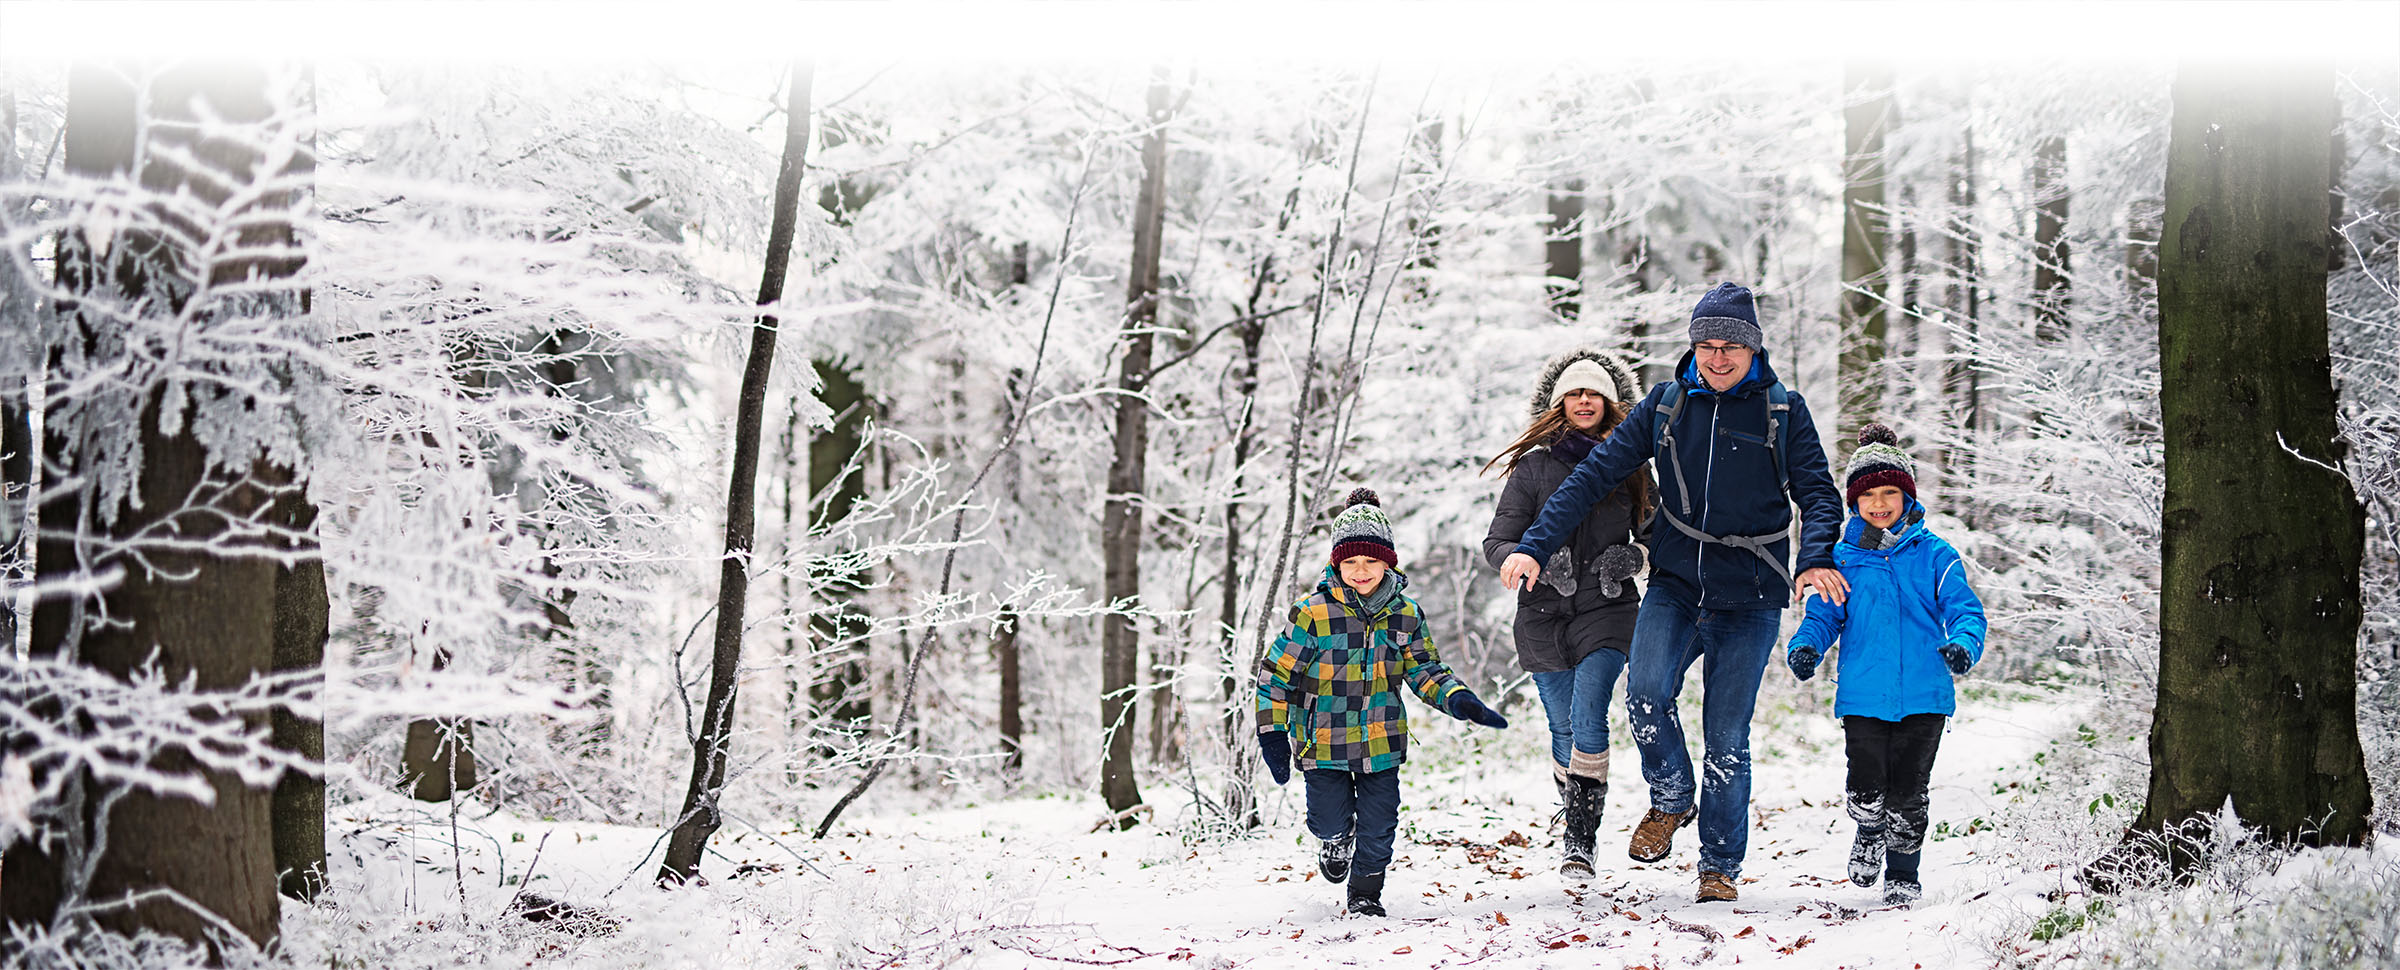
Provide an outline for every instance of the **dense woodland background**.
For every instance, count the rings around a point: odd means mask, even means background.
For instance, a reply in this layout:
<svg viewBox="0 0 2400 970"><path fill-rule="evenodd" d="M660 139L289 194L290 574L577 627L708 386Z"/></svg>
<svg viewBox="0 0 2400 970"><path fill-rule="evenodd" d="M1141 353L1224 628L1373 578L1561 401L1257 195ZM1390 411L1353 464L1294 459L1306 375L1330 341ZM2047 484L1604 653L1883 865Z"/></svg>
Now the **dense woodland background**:
<svg viewBox="0 0 2400 970"><path fill-rule="evenodd" d="M93 926L265 941L276 926L273 893L222 924L168 915L169 903L77 909L140 882L107 866L109 812L164 812L213 786L219 814L287 767L318 773L335 808L395 790L440 806L665 829L801 819L821 837L841 814L1097 787L1117 820L1227 840L1253 828L1247 715L1254 657L1314 570L1334 499L1358 484L1380 490L1443 657L1513 718L1537 710L1507 637L1512 602L1476 554L1499 483L1478 470L1518 430L1539 362L1577 344L1621 350L1663 380L1697 294L1726 279L1758 291L1770 355L1836 441L1869 418L1900 430L1940 529L1966 554L1995 622L1984 677L2089 687L2099 734L2137 736L2159 691L2163 430L2158 277L2177 66L2148 62L1953 65L1668 63L1436 72L1238 65L974 67L832 59L795 68L117 62L0 65L0 404L6 404L7 758L0 779L11 951L58 964L101 960ZM2394 832L2400 657L2400 74L2391 60L2333 65L2324 305L2344 473L2366 512L2354 688L2373 831ZM747 367L755 377L755 487L726 498ZM2097 832L2135 820L2145 753L2127 744L2123 796L2089 812ZM315 629L322 659L236 658L172 639L305 649ZM787 262L769 259L779 167L792 173ZM749 503L755 546L726 564L728 510ZM722 791L691 781L696 741L722 764ZM752 281L784 273L766 332ZM721 571L747 579L739 613L720 609ZM731 697L730 734L711 747L712 699ZM183 819L145 837L186 842L209 823ZM2257 531L2310 531L2286 512ZM286 893L318 889L286 863Z"/></svg>

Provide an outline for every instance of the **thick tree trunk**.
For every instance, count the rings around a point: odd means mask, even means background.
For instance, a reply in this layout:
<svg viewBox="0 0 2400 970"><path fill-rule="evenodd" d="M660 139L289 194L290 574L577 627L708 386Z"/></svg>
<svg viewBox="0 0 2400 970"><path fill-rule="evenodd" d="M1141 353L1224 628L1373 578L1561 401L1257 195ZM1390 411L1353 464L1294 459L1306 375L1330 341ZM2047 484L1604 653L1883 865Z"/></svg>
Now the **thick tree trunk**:
<svg viewBox="0 0 2400 970"><path fill-rule="evenodd" d="M1147 97L1149 126L1141 152L1144 174L1134 213L1134 240L1115 405L1114 449L1103 512L1104 589L1110 602L1137 606L1140 600L1139 556L1142 536L1142 508L1147 446L1148 385L1157 310L1165 196L1166 130L1170 113L1168 75L1164 67L1154 70ZM1132 808L1141 804L1133 763L1139 636L1133 617L1114 611L1103 618L1100 724L1105 747L1100 791L1108 808L1130 826Z"/></svg>
<svg viewBox="0 0 2400 970"><path fill-rule="evenodd" d="M171 396L163 379L135 389L141 464L132 495L115 509L101 509L96 486L57 490L41 504L36 581L76 589L91 548L78 548L78 532L95 529L113 540L147 536L142 562L115 557L125 577L94 602L63 591L36 604L31 646L37 655L72 658L121 677L154 662L171 684L189 679L203 689L235 689L275 665L279 568L264 548L246 548L227 535L224 521L265 514L292 473L251 457L212 453L191 427L209 396L238 393L195 381L189 397ZM172 753L152 761L158 771L197 774L214 790L208 803L136 789L101 790L87 777L71 780L67 824L53 828L63 841L18 844L7 854L0 896L9 924L49 927L86 919L117 933L152 932L207 942L226 927L262 946L275 936L279 914L272 796L235 775L203 771L186 756ZM263 170L269 155L251 137L266 130L272 113L268 74L260 68L195 61L158 73L81 63L70 72L65 169L93 178L133 173L148 192L220 206L281 172ZM102 253L74 233L58 242L58 283L97 302L176 314L194 300L235 300L211 289L241 283L253 291L237 301L243 314L305 311L297 288L273 289L264 282L296 276L301 260L290 255L218 254L208 263L181 248L182 235L137 222ZM99 476L86 429L99 402L55 393L45 402L45 462L64 476ZM306 203L300 192L269 189L239 215L248 221L229 236L235 246L289 247L294 237L287 213ZM121 321L61 305L84 352L123 360L123 380L157 373L125 347ZM162 889L175 892L192 905L156 898L86 916L72 908ZM205 233L221 226L188 227L197 207L162 203L150 215ZM204 312L194 317L202 341L214 315ZM228 464L248 472L246 481L225 472ZM222 119L223 127L196 125L200 118Z"/></svg>
<svg viewBox="0 0 2400 970"><path fill-rule="evenodd" d="M809 699L815 718L838 730L856 729L872 718L864 619L852 600L865 577L841 576L825 587L826 602L814 604L810 627L816 647L809 675ZM834 413L830 428L809 437L807 485L810 500L825 503L811 514L815 521L831 524L847 516L864 494L864 476L856 473L836 481L864 444L864 432L871 403L855 370L831 359L811 361L821 386L821 400ZM830 757L839 752L830 737L815 745L820 755Z"/></svg>
<svg viewBox="0 0 2400 970"><path fill-rule="evenodd" d="M1584 181L1579 178L1568 178L1555 185L1547 197L1550 220L1545 238L1545 254L1547 266L1546 294L1550 309L1560 320L1571 323L1579 319L1581 306L1584 238Z"/></svg>
<svg viewBox="0 0 2400 970"><path fill-rule="evenodd" d="M2213 817L2225 805L2271 838L2309 845L2359 845L2369 838L2370 793L2356 723L2356 648L2361 619L2362 508L2343 474L2329 359L2326 300L2327 137L2337 120L2333 72L2325 65L2260 68L2185 65L2175 80L2160 266L2160 331L2166 470L2158 695L2150 737L2151 781L2136 833L2161 833Z"/></svg>
<svg viewBox="0 0 2400 970"><path fill-rule="evenodd" d="M726 779L741 658L751 553L755 537L756 485L766 393L779 327L776 305L781 301L792 250L809 127L812 66L805 61L794 65L788 82L786 132L772 204L771 228L757 304L764 308L755 321L738 400L719 594L714 631L710 685L701 723L695 732L693 765L684 802L657 877L661 883L683 883L698 876L699 861L708 840L722 823L720 801Z"/></svg>
<svg viewBox="0 0 2400 970"><path fill-rule="evenodd" d="M275 519L302 539L294 549L308 558L276 569L273 629L273 667L278 672L321 670L329 631L330 608L324 565L313 538L318 512L295 484L276 500ZM276 783L272 798L274 861L281 893L296 899L312 901L325 885L325 784L321 775L288 772ZM275 745L317 764L324 760L323 722L278 709L270 718Z"/></svg>
<svg viewBox="0 0 2400 970"><path fill-rule="evenodd" d="M1839 440L1845 453L1858 428L1881 417L1886 349L1888 275L1886 269L1887 236L1885 135L1897 124L1891 69L1885 65L1854 63L1845 67L1842 277L1844 288L1839 305L1841 344L1838 367L1840 392Z"/></svg>
<svg viewBox="0 0 2400 970"><path fill-rule="evenodd" d="M445 802L478 785L478 770L474 751L473 720L469 718L420 718L411 721L407 727L402 758L402 784L416 800L432 803ZM446 670L451 658L448 650L436 650L432 663L434 670Z"/></svg>
<svg viewBox="0 0 2400 970"><path fill-rule="evenodd" d="M2071 301L2071 250L2066 231L2071 195L2067 180L2067 146L2063 136L2048 136L2037 142L2031 175L2032 197L2036 205L2034 239L2036 262L2034 272L2036 338L2045 343L2064 341L2069 331L2067 314Z"/></svg>

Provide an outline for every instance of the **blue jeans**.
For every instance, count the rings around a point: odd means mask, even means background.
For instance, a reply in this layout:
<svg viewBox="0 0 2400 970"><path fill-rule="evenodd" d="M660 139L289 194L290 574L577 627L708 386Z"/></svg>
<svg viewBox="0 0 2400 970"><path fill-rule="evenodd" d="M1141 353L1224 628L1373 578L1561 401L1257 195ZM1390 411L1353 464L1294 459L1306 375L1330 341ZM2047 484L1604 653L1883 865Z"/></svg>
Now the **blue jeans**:
<svg viewBox="0 0 2400 970"><path fill-rule="evenodd" d="M1607 751L1609 742L1608 711L1618 677L1628 664L1625 653L1605 647L1593 651L1570 670L1530 674L1549 725L1553 763L1562 769L1569 764L1573 750L1595 755Z"/></svg>
<svg viewBox="0 0 2400 970"><path fill-rule="evenodd" d="M1676 698L1689 667L1703 658L1702 728L1704 755L1698 795L1699 869L1737 877L1746 854L1751 780L1750 725L1763 670L1779 631L1779 609L1717 611L1699 608L1691 597L1667 583L1653 583L1645 594L1636 623L1627 688L1628 714L1654 810L1671 814L1690 810L1694 803L1694 776Z"/></svg>
<svg viewBox="0 0 2400 970"><path fill-rule="evenodd" d="M1320 839L1335 839L1355 831L1357 840L1352 855L1352 874L1379 874L1387 868L1393 854L1400 805L1398 767L1378 772L1359 773L1338 769L1306 769L1306 822L1310 833Z"/></svg>

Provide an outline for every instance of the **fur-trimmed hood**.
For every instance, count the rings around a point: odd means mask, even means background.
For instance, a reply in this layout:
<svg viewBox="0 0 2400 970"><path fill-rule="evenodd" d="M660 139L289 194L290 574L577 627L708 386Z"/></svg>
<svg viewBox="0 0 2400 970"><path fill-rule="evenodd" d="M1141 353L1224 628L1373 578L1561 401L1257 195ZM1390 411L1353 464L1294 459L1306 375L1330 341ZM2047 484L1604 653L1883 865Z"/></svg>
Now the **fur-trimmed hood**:
<svg viewBox="0 0 2400 970"><path fill-rule="evenodd" d="M1628 407L1642 398L1643 391L1632 369L1614 354L1588 346L1574 349L1553 358L1544 367L1529 401L1529 413L1537 417L1549 409L1553 391L1562 374L1578 360L1592 360L1614 380L1614 388L1597 388L1610 396L1615 402Z"/></svg>

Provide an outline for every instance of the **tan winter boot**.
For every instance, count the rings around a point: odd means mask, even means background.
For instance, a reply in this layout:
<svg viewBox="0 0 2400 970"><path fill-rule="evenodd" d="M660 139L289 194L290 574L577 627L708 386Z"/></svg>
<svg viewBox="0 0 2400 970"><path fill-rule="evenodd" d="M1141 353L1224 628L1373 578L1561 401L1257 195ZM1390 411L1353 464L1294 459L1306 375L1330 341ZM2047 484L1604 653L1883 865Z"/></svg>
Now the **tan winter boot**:
<svg viewBox="0 0 2400 970"><path fill-rule="evenodd" d="M1702 871L1699 876L1699 887L1696 902L1731 902L1738 900L1738 892L1732 879L1724 874L1711 871Z"/></svg>
<svg viewBox="0 0 2400 970"><path fill-rule="evenodd" d="M1663 859L1669 854L1674 831L1691 823L1696 816L1696 807L1685 812L1672 814L1662 812L1654 808L1648 810L1633 832L1628 849L1629 857L1638 862L1653 863Z"/></svg>

